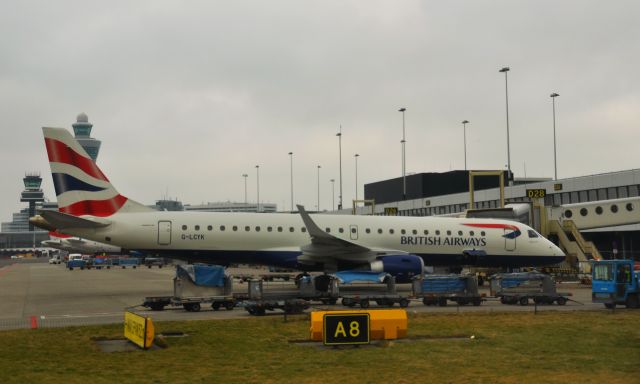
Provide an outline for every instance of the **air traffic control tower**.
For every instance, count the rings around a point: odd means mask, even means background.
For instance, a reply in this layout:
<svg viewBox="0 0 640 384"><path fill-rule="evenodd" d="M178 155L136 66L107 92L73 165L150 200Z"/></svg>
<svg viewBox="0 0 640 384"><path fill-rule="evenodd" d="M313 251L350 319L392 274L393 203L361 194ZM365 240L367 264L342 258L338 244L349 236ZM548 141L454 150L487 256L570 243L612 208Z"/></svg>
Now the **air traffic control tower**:
<svg viewBox="0 0 640 384"><path fill-rule="evenodd" d="M77 117L77 121L72 126L74 130L75 138L79 143L85 150L93 160L94 162L97 160L98 154L100 149L101 141L90 137L91 132L93 125L88 120L88 116L84 113L80 113Z"/></svg>
<svg viewBox="0 0 640 384"><path fill-rule="evenodd" d="M27 173L23 179L25 190L21 193L21 197L20 201L29 203L29 217L35 216L36 204L44 202L44 194L41 188L42 179L39 174L35 173ZM29 223L29 231L34 231L34 227L33 224Z"/></svg>

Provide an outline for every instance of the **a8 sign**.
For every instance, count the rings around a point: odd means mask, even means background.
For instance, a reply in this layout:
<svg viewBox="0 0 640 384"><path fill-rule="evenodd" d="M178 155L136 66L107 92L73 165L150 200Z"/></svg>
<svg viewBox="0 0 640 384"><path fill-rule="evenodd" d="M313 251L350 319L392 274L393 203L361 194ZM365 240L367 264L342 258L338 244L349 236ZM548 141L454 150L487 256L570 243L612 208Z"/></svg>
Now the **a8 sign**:
<svg viewBox="0 0 640 384"><path fill-rule="evenodd" d="M370 317L368 313L345 313L343 314L326 314L323 318L323 345L369 344L370 340Z"/></svg>

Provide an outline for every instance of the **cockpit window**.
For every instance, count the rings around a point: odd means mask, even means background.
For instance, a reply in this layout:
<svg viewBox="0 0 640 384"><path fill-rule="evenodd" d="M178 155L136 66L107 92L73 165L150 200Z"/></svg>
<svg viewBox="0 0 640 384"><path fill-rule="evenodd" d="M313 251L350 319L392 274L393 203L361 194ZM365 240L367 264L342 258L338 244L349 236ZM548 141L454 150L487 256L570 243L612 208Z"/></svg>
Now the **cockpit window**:
<svg viewBox="0 0 640 384"><path fill-rule="evenodd" d="M536 238L540 236L533 230L528 230L528 234L529 238Z"/></svg>

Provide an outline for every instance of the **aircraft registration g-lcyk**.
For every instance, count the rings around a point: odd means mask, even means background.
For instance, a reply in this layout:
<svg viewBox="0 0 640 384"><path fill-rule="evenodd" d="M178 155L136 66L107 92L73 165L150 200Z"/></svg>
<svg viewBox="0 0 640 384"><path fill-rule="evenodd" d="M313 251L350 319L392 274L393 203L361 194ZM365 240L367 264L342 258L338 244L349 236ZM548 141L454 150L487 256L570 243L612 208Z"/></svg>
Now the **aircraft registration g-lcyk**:
<svg viewBox="0 0 640 384"><path fill-rule="evenodd" d="M45 141L59 207L59 211L43 211L32 219L33 223L44 228L133 250L166 257L215 264L243 263L276 266L301 270L332 272L355 269L391 273L399 281L404 281L423 272L424 265L463 265L516 267L554 264L565 260L564 252L525 224L505 220L432 217L404 217L308 214L301 205L298 214L256 213L164 212L155 211L120 194L67 130L59 128L43 128Z"/></svg>

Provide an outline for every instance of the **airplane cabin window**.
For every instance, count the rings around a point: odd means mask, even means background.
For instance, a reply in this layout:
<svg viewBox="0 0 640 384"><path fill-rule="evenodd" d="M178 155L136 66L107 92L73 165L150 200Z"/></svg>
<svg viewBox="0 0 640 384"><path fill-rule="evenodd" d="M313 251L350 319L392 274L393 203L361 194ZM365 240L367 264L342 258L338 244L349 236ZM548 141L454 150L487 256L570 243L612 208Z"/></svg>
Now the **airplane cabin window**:
<svg viewBox="0 0 640 384"><path fill-rule="evenodd" d="M463 232L462 231L458 231L458 235L461 236L463 235Z"/></svg>
<svg viewBox="0 0 640 384"><path fill-rule="evenodd" d="M368 234L372 231L368 228L365 229L367 230L365 230L367 234Z"/></svg>
<svg viewBox="0 0 640 384"><path fill-rule="evenodd" d="M302 227L301 230L302 233L306 233L306 227Z"/></svg>
<svg viewBox="0 0 640 384"><path fill-rule="evenodd" d="M486 236L486 232L485 231L481 231L481 236L484 236L482 237Z"/></svg>
<svg viewBox="0 0 640 384"><path fill-rule="evenodd" d="M187 230L187 226L186 225L182 225L182 230L184 230L182 231Z"/></svg>
<svg viewBox="0 0 640 384"><path fill-rule="evenodd" d="M259 232L261 230L260 226L256 226L255 229L256 232Z"/></svg>
<svg viewBox="0 0 640 384"><path fill-rule="evenodd" d="M245 226L245 231L248 231L246 232L250 231L250 227L249 226Z"/></svg>
<svg viewBox="0 0 640 384"><path fill-rule="evenodd" d="M329 227L327 227L326 230L327 233L330 233L331 231Z"/></svg>
<svg viewBox="0 0 640 384"><path fill-rule="evenodd" d="M232 231L237 231L238 229L238 227L234 225L232 229L234 230Z"/></svg>
<svg viewBox="0 0 640 384"><path fill-rule="evenodd" d="M389 232L390 234L394 234L394 229L390 229Z"/></svg>
<svg viewBox="0 0 640 384"><path fill-rule="evenodd" d="M278 228L277 226L277 231L280 232L284 231L283 230L283 229L280 225Z"/></svg>
<svg viewBox="0 0 640 384"><path fill-rule="evenodd" d="M429 231L428 230L424 230L424 235L428 235L429 233Z"/></svg>
<svg viewBox="0 0 640 384"><path fill-rule="evenodd" d="M447 230L446 234L447 232L447 236L450 236L451 235L451 231L449 230Z"/></svg>
<svg viewBox="0 0 640 384"><path fill-rule="evenodd" d="M200 226L199 225L195 225L195 230L198 231L200 230Z"/></svg>
<svg viewBox="0 0 640 384"><path fill-rule="evenodd" d="M435 234L439 236L440 234L440 230L436 230L435 233Z"/></svg>
<svg viewBox="0 0 640 384"><path fill-rule="evenodd" d="M268 232L272 232L272 229L274 229L270 226L268 226L267 229Z"/></svg>
<svg viewBox="0 0 640 384"><path fill-rule="evenodd" d="M220 231L225 231L225 226L223 225L220 226Z"/></svg>
<svg viewBox="0 0 640 384"><path fill-rule="evenodd" d="M538 236L538 235L535 231L531 230L528 230L528 234L529 238L537 238Z"/></svg>
<svg viewBox="0 0 640 384"><path fill-rule="evenodd" d="M289 230L290 232L294 232L294 227L290 227Z"/></svg>
<svg viewBox="0 0 640 384"><path fill-rule="evenodd" d="M404 229L402 229L401 232L401 234L404 234L402 235L406 234L406 230Z"/></svg>
<svg viewBox="0 0 640 384"><path fill-rule="evenodd" d="M412 232L414 235L417 235L418 231L415 229L413 229Z"/></svg>
<svg viewBox="0 0 640 384"><path fill-rule="evenodd" d="M379 228L378 231L377 229L378 234L382 234L383 232L383 230Z"/></svg>
<svg viewBox="0 0 640 384"><path fill-rule="evenodd" d="M471 231L469 232L470 236L474 236L474 231Z"/></svg>
<svg viewBox="0 0 640 384"><path fill-rule="evenodd" d="M339 228L339 233L343 233L344 231L344 229L343 228Z"/></svg>
<svg viewBox="0 0 640 384"><path fill-rule="evenodd" d="M209 225L207 228L208 231L212 231L213 230L213 226Z"/></svg>
<svg viewBox="0 0 640 384"><path fill-rule="evenodd" d="M355 234L357 232L356 228L351 228L351 233Z"/></svg>

